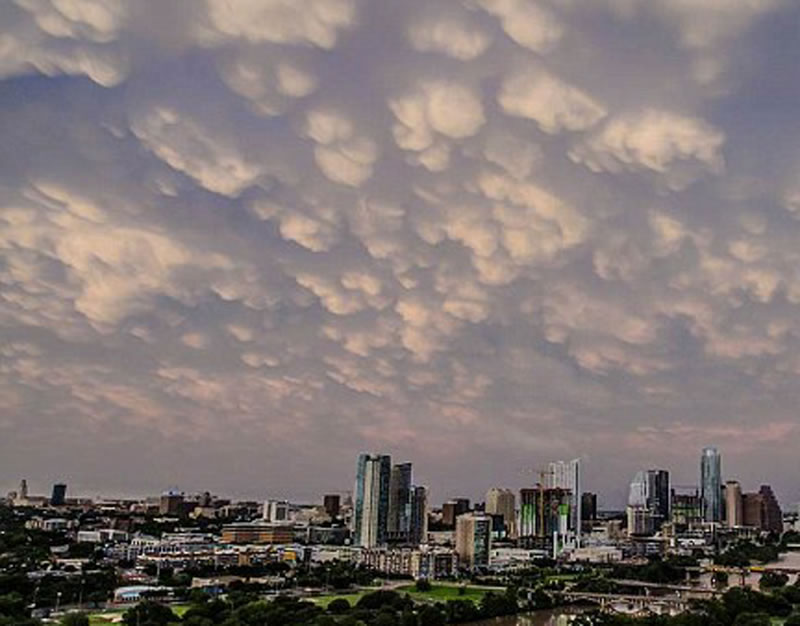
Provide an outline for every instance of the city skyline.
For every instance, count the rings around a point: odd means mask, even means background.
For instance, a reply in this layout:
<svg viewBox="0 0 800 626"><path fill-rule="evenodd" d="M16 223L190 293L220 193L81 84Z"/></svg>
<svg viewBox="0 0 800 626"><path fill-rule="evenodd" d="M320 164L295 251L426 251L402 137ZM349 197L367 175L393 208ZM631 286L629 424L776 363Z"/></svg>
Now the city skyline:
<svg viewBox="0 0 800 626"><path fill-rule="evenodd" d="M674 485L698 484L698 450L713 445L725 456L719 484L735 478L746 492L769 483L782 504L800 501L800 384L800 151L793 133L800 104L799 3L692 0L403 0L211 0L171 3L148 0L16 0L0 4L0 413L0 489L14 490L22 476L41 494L64 482L72 493L147 494L171 488L309 501L353 485L353 458L377 450L414 464L415 485L430 485L429 499L482 498L490 487L524 488L552 460L582 458L581 490L597 492L606 507L623 508L636 471L665 467Z"/></svg>
<svg viewBox="0 0 800 626"><path fill-rule="evenodd" d="M674 495L694 492L702 506L699 516L707 521L708 511L716 506L720 507L716 523L730 524L733 502L727 488L732 486L736 489L739 511L734 517L741 515L741 498L756 492L743 493L743 486L736 475L722 472L721 453L716 447L704 447L700 452L700 470L694 482L672 482L671 470L649 466L638 471L624 489L625 497L622 501L597 499L604 489L588 488L583 484L583 460L579 458L568 461L550 461L537 472L533 472L536 478L514 485L494 483L475 498L472 494L474 489L444 495L428 482L412 480L413 462L393 463L391 453L359 453L354 488L336 488L299 499L285 493L253 491L247 497L236 492L224 494L245 500L263 501L271 507L320 500L343 498L352 502L354 513L354 535L360 537L364 502L372 499L371 510L365 517L373 517L371 534L375 535L370 541L378 543L390 534L418 536L413 527L420 528L422 511L434 509L445 511L448 505L462 502L465 510L470 510L470 503L481 504L487 512L506 512L519 499L518 517L508 530L513 537L521 531L515 524L529 524L528 533L537 523L525 510L525 492L531 498L538 498L539 489L564 489L568 495L570 529L576 529L578 543L582 539L579 521L584 519L582 510L584 495L594 498L593 510L621 513L631 508L647 510L658 525L671 516L671 505ZM706 497L706 463L709 455L713 457L718 489L714 491L718 500L716 505ZM154 498L154 493L122 494L105 493L89 494L79 490L70 497L85 498L135 499ZM181 490L174 486L158 492L163 497L174 495L208 496L213 494L209 490L195 489ZM35 498L52 503L60 489L62 504L67 483L52 483L52 495L31 494ZM19 494L24 499L30 492L27 478L23 477L8 493ZM745 488L764 490L766 486L772 499L772 483L768 480L743 484ZM800 511L800 502L783 500L782 507ZM573 488L573 474L577 479L577 489ZM499 503L509 496L511 502Z"/></svg>

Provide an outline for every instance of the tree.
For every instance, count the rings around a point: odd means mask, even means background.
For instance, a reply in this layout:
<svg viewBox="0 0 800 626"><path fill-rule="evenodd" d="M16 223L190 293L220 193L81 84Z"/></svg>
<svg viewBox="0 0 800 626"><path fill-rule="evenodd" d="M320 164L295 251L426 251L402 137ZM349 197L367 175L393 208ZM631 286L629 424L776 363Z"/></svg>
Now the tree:
<svg viewBox="0 0 800 626"><path fill-rule="evenodd" d="M424 593L426 592L430 592L432 588L431 584L428 580L424 579L420 579L416 581L415 587L416 591Z"/></svg>
<svg viewBox="0 0 800 626"><path fill-rule="evenodd" d="M733 623L733 626L771 626L771 620L768 614L764 613L740 613Z"/></svg>
<svg viewBox="0 0 800 626"><path fill-rule="evenodd" d="M171 622L175 622L179 619L170 608L157 602L146 600L125 612L123 619L123 623L127 626L165 626Z"/></svg>
<svg viewBox="0 0 800 626"><path fill-rule="evenodd" d="M359 599L356 606L361 609L367 609L374 610L379 609L384 606L401 607L403 603L403 599L398 592L390 590L380 590L366 594Z"/></svg>
<svg viewBox="0 0 800 626"><path fill-rule="evenodd" d="M456 624L475 621L479 620L481 616L479 611L471 600L449 600L446 605L447 619L448 623Z"/></svg>
<svg viewBox="0 0 800 626"><path fill-rule="evenodd" d="M90 626L90 622L88 616L84 613L69 613L62 618L60 622L60 626Z"/></svg>
<svg viewBox="0 0 800 626"><path fill-rule="evenodd" d="M789 576L783 573L770 571L767 571L762 574L759 584L760 588L765 589L771 589L783 587L789 582Z"/></svg>
<svg viewBox="0 0 800 626"><path fill-rule="evenodd" d="M395 612L387 607L384 607L378 614L373 623L374 626L397 626L398 620Z"/></svg>
<svg viewBox="0 0 800 626"><path fill-rule="evenodd" d="M428 605L423 607L419 613L419 626L444 626L446 623L445 615L437 605Z"/></svg>
<svg viewBox="0 0 800 626"><path fill-rule="evenodd" d="M787 618L788 619L784 622L784 626L800 626L800 614L794 614Z"/></svg>
<svg viewBox="0 0 800 626"><path fill-rule="evenodd" d="M346 598L336 598L329 603L327 607L328 612L335 614L342 614L346 613L350 610L351 606L349 602Z"/></svg>

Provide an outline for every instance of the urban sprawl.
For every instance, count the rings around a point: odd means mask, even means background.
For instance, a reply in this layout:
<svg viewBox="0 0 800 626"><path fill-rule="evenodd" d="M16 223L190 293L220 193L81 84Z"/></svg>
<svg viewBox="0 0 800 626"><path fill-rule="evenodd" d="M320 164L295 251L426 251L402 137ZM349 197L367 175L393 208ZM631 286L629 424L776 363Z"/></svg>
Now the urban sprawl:
<svg viewBox="0 0 800 626"><path fill-rule="evenodd" d="M720 451L708 447L699 456L697 485L674 486L668 470L657 468L639 470L630 483L627 507L621 511L598 510L598 495L584 490L581 459L552 462L534 470L530 485L516 492L502 487L490 488L482 503L458 496L434 506L426 486L415 484L412 463L394 463L388 454L362 454L357 458L354 491L326 494L315 504L297 504L285 500L233 501L206 493L189 495L174 490L149 499L88 499L68 496L66 484L53 484L50 496L30 495L26 480L0 504L0 626L51 622L67 624L193 624L197 626L277 624L430 626L547 610L554 624L800 624L800 509L783 512L769 484L751 491L723 475Z"/></svg>

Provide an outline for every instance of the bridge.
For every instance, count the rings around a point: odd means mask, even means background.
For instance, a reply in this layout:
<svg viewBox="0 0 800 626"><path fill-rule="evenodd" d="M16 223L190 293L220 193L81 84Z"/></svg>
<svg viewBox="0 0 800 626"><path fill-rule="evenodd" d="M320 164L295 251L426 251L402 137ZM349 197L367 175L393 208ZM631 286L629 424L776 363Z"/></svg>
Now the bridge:
<svg viewBox="0 0 800 626"><path fill-rule="evenodd" d="M610 579L613 583L627 587L643 588L647 591L651 590L661 590L674 592L678 595L686 595L690 597L705 598L712 597L719 594L718 590L701 587L660 583L656 583L631 579Z"/></svg>
<svg viewBox="0 0 800 626"><path fill-rule="evenodd" d="M590 602L598 605L602 611L610 611L632 615L654 614L665 615L674 615L686 611L689 605L689 598L677 595L661 596L611 594L563 590L554 593L569 602Z"/></svg>

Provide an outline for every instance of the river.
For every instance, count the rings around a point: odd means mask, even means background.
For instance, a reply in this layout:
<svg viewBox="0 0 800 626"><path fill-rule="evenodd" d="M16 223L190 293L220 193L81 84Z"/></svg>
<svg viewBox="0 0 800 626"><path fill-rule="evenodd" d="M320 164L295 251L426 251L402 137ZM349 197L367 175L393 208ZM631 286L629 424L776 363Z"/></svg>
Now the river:
<svg viewBox="0 0 800 626"><path fill-rule="evenodd" d="M467 626L567 626L569 623L569 616L582 613L584 610L579 607L561 607L561 608L550 610L536 611L532 613L522 614L514 616L501 617L472 623Z"/></svg>

